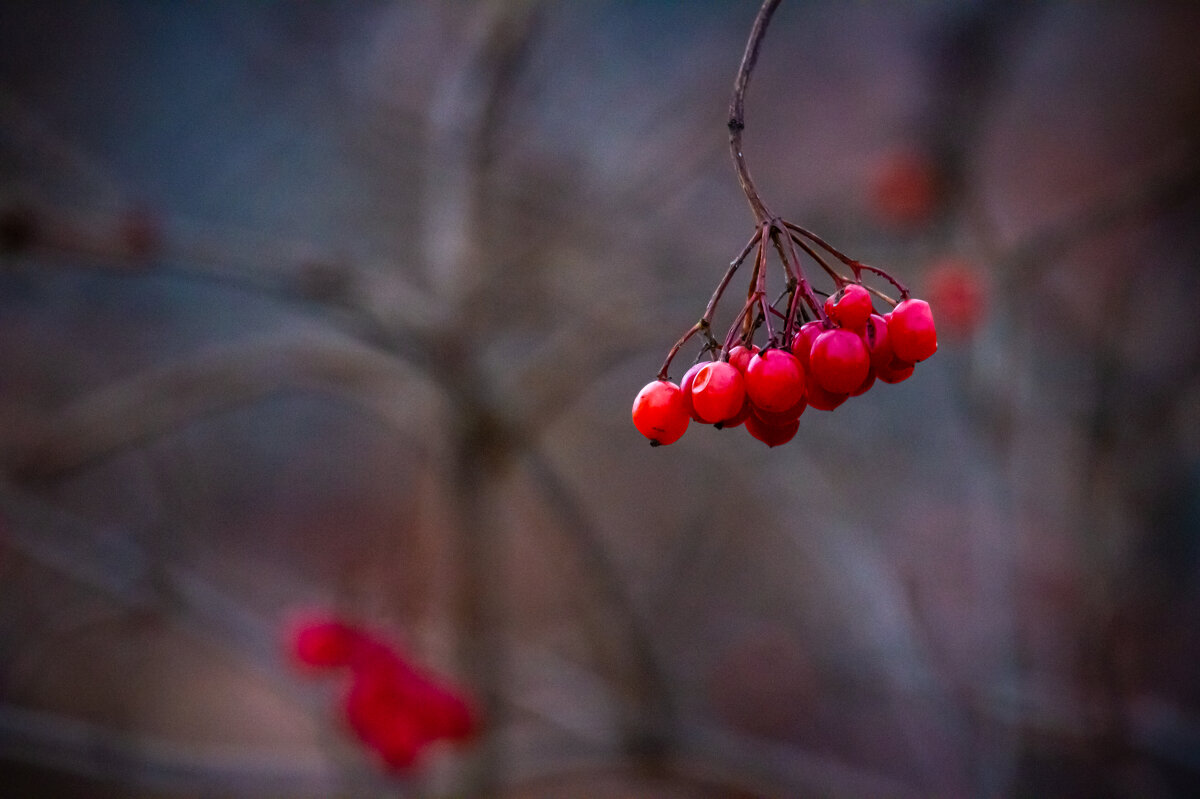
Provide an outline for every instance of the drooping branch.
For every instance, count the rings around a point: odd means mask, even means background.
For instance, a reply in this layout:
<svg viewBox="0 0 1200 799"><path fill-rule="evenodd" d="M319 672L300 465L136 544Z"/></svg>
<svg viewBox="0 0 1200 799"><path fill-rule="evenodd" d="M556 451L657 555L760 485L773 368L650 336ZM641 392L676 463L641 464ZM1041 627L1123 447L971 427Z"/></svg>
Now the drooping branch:
<svg viewBox="0 0 1200 799"><path fill-rule="evenodd" d="M753 212L757 223L767 222L772 216L765 206L749 173L742 150L742 133L745 127L744 100L751 76L756 64L762 40L770 20L780 0L765 0L756 17L735 80L734 89L730 104L728 121L730 149L740 183Z"/></svg>

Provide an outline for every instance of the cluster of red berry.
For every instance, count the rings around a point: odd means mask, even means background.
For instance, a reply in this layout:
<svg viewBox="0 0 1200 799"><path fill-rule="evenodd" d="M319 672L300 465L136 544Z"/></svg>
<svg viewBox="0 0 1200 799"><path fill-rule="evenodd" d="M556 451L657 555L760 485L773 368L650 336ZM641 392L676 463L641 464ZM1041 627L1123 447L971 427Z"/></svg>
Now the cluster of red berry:
<svg viewBox="0 0 1200 799"><path fill-rule="evenodd" d="M848 283L824 301L822 318L802 323L789 339L760 348L746 341L722 350L722 356L692 365L678 385L661 376L644 387L634 400L632 415L636 428L655 445L667 445L681 438L692 420L725 428L744 424L750 435L772 447L791 441L798 429L800 416L807 407L831 411L851 397L863 394L877 381L896 384L910 377L916 363L930 357L937 349L936 329L929 304L919 299L902 299L888 314L875 314L871 294L861 283Z"/></svg>
<svg viewBox="0 0 1200 799"><path fill-rule="evenodd" d="M459 692L423 672L376 635L334 619L317 619L297 625L290 640L292 655L303 666L322 670L347 668L351 676L343 707L346 720L359 739L374 751L388 770L405 771L412 767L423 750L437 740L461 741L471 737L477 730L477 715Z"/></svg>

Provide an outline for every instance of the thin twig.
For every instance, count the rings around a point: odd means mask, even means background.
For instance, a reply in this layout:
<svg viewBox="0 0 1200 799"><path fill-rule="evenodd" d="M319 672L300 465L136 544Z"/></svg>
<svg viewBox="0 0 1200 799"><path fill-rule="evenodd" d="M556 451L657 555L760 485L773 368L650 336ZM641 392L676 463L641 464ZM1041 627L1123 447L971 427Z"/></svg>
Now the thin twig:
<svg viewBox="0 0 1200 799"><path fill-rule="evenodd" d="M772 15L781 0L766 0L761 7L753 24L735 81L733 94L731 99L728 122L730 149L741 187L751 207L756 223L762 224L773 218L763 202L752 180L742 152L742 132L745 128L744 111L744 98L758 55L761 43Z"/></svg>

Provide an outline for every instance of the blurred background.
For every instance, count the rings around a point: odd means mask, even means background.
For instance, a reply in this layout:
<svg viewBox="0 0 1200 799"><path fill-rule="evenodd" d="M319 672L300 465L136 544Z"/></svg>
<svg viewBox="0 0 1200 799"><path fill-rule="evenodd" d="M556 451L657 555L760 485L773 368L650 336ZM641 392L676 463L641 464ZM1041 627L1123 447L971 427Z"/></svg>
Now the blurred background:
<svg viewBox="0 0 1200 799"><path fill-rule="evenodd" d="M1200 794L1200 58L1200 6L1186 3L784 2L770 26L746 101L745 157L768 206L860 260L886 268L934 305L942 348L904 384L879 386L830 413L809 410L791 444L770 450L744 433L695 425L678 444L652 450L630 424L629 407L754 230L728 155L728 100L757 2L653 2L45 3L7 1L0 8L0 773L7 795L26 797L1180 797ZM485 731L466 746L431 745L415 769L389 775L349 730L340 708L345 676L305 674L287 656L288 625L315 610L370 627L473 697ZM722 332L737 308L740 276L716 319ZM689 343L671 371L677 380L699 351Z"/></svg>

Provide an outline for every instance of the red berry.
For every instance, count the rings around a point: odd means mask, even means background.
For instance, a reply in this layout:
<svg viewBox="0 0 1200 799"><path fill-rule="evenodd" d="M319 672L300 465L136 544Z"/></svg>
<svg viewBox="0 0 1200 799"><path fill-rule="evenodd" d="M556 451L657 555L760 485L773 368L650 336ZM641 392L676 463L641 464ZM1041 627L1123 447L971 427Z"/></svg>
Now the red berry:
<svg viewBox="0 0 1200 799"><path fill-rule="evenodd" d="M900 302L891 313L888 324L888 328L892 346L897 358L914 364L929 357L937 350L936 330L931 310L927 302L917 299L908 299Z"/></svg>
<svg viewBox="0 0 1200 799"><path fill-rule="evenodd" d="M831 329L823 332L816 338L811 351L809 369L814 379L821 387L834 394L848 394L855 391L863 384L870 372L870 356L862 338L856 333L846 329Z"/></svg>
<svg viewBox="0 0 1200 799"><path fill-rule="evenodd" d="M799 428L799 418L779 426L768 424L752 414L746 421L746 429L753 437L772 447L778 446L786 443L794 437Z"/></svg>
<svg viewBox="0 0 1200 799"><path fill-rule="evenodd" d="M873 313L873 306L870 294L866 288L858 284L849 284L825 300L824 309L828 317L841 327L860 332L865 325L869 316Z"/></svg>
<svg viewBox="0 0 1200 799"><path fill-rule="evenodd" d="M752 414L754 409L752 404L748 398L744 398L742 407L735 416L719 423L719 425L722 429L736 427L744 423L748 417Z"/></svg>
<svg viewBox="0 0 1200 799"><path fill-rule="evenodd" d="M655 380L643 387L634 400L632 411L632 420L639 432L651 441L652 445L668 445L678 440L686 431L691 418L681 389L675 384L666 380Z"/></svg>
<svg viewBox="0 0 1200 799"><path fill-rule="evenodd" d="M823 411L832 411L842 404L848 398L847 394L829 392L816 382L810 370L807 380L807 390L806 394L809 407Z"/></svg>
<svg viewBox="0 0 1200 799"><path fill-rule="evenodd" d="M850 396L859 396L867 392L874 384L876 380L876 375L874 369L870 368L868 371L868 376L859 387L850 393Z"/></svg>
<svg viewBox="0 0 1200 799"><path fill-rule="evenodd" d="M694 420L700 422L705 421L696 413L691 395L691 391L695 376L706 363L702 361L697 363L690 367L681 380L679 385L684 397L685 405L690 416Z"/></svg>
<svg viewBox="0 0 1200 799"><path fill-rule="evenodd" d="M730 348L728 361L744 374L751 358L759 352L759 347L751 345L750 347L740 344Z"/></svg>
<svg viewBox="0 0 1200 799"><path fill-rule="evenodd" d="M292 652L298 662L307 666L331 668L350 665L363 640L362 634L348 625L337 621L328 620L306 622L299 625L292 635Z"/></svg>
<svg viewBox="0 0 1200 799"><path fill-rule="evenodd" d="M869 319L863 333L863 338L868 350L872 367L876 369L885 368L890 365L895 358L888 329L888 317L872 314Z"/></svg>
<svg viewBox="0 0 1200 799"><path fill-rule="evenodd" d="M873 189L873 200L875 211L883 221L896 228L910 228L923 224L929 220L936 208L939 194L935 166L927 156L917 151L901 151L891 155L879 166Z"/></svg>
<svg viewBox="0 0 1200 799"><path fill-rule="evenodd" d="M805 397L805 379L804 368L795 356L788 352L778 349L770 349L753 356L746 370L745 389L751 401L757 408L772 412L786 411L794 406Z"/></svg>
<svg viewBox="0 0 1200 799"><path fill-rule="evenodd" d="M926 279L931 303L939 307L939 320L950 333L962 336L970 335L980 323L984 314L986 301L983 280L978 270L964 259L949 257L943 259L932 267Z"/></svg>
<svg viewBox="0 0 1200 799"><path fill-rule="evenodd" d="M913 374L914 368L913 364L895 359L888 366L876 368L875 373L878 379L889 384L893 384L901 382L909 378Z"/></svg>
<svg viewBox="0 0 1200 799"><path fill-rule="evenodd" d="M718 423L734 417L740 412L745 400L745 392L742 374L728 362L717 361L704 364L696 374L692 385L691 398L696 416L707 423Z"/></svg>
<svg viewBox="0 0 1200 799"><path fill-rule="evenodd" d="M802 400L794 406L782 412L776 412L766 411L752 406L752 415L756 417L760 422L770 426L784 426L800 418L807 406L806 400Z"/></svg>
<svg viewBox="0 0 1200 799"><path fill-rule="evenodd" d="M810 367L810 356L812 345L820 334L829 328L820 321L812 321L802 325L799 330L793 338L791 349L793 353L801 363L806 370Z"/></svg>

